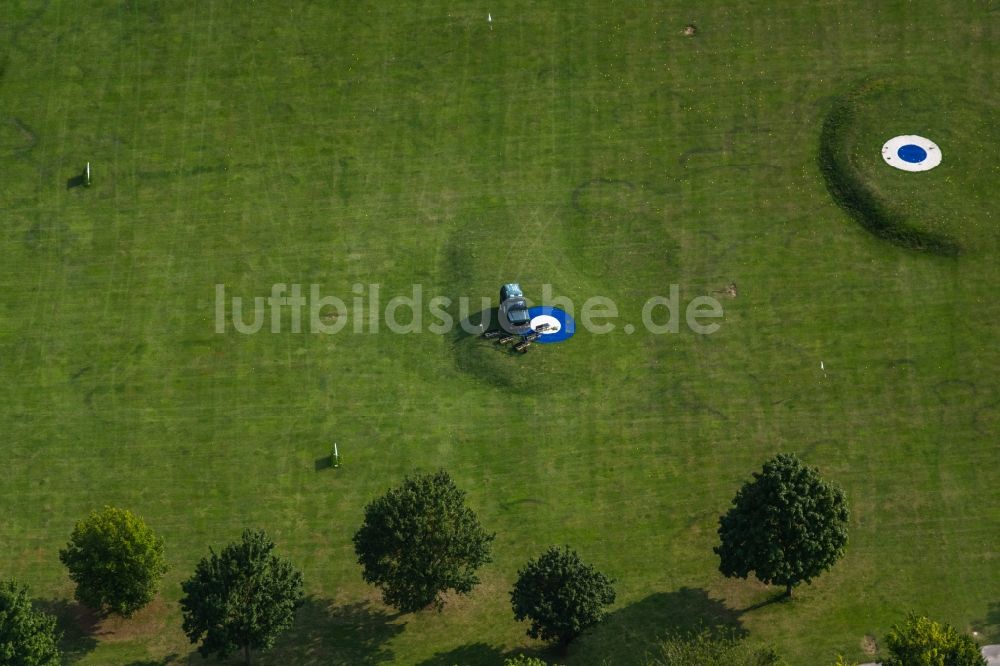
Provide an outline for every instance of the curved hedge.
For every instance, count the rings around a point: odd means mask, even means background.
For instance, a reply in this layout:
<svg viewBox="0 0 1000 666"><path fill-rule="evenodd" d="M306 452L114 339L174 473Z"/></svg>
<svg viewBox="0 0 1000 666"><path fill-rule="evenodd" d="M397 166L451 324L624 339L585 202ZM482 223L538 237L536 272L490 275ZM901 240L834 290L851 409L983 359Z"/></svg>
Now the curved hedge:
<svg viewBox="0 0 1000 666"><path fill-rule="evenodd" d="M883 81L872 81L864 84L835 101L823 124L819 144L819 167L824 176L828 190L837 204L864 228L877 237L904 248L950 257L958 256L963 249L954 239L944 234L919 229L909 224L904 214L887 202L868 184L850 158L852 132L855 122L857 108L864 96L877 92L886 86Z"/></svg>

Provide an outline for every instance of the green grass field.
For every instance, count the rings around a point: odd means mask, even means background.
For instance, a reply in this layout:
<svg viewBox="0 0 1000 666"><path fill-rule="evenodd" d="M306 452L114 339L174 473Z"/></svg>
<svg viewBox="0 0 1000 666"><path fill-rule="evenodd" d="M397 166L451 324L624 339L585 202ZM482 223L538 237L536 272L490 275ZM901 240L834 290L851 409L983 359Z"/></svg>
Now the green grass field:
<svg viewBox="0 0 1000 666"><path fill-rule="evenodd" d="M259 664L498 664L508 652L541 650L513 620L507 595L518 567L548 544L568 543L617 581L618 601L608 620L551 661L576 665L637 664L659 633L699 626L729 626L776 645L792 664L831 664L838 652L861 660L864 636L880 637L911 608L1000 643L1000 370L997 219L1000 4L985 0L578 3L311 2L6 0L0 4L0 278L1 576L16 576L62 618L71 664L202 664L180 630L179 586L199 558L251 527L264 527L304 573L311 598L293 630ZM350 300L353 284L380 284L384 301L422 284L425 295L491 297L512 279L537 300L543 283L577 303L600 294L619 304L618 328L510 358L462 334L292 334L260 334L214 333L215 284L244 299L268 295L273 283L321 284L324 292ZM351 543L365 503L413 471L448 469L497 541L479 589L435 612L395 616L362 581ZM788 603L758 606L779 590L720 577L712 550L718 519L742 481L778 451L793 451L845 488L852 506L851 538L845 559ZM170 569L159 600L131 621L96 624L72 604L72 587L56 555L78 518L107 503L136 511L166 539ZM914 226L947 234L963 247L958 258L908 250L872 236L833 202L818 164L820 128L836 101L872 79L886 87L863 99L847 132L855 166L867 185ZM734 282L740 287L715 335L624 333L647 299L679 284L683 303ZM931 173L907 174L881 164L881 142L911 132L938 142L945 161ZM340 444L344 467L321 469L333 440ZM94 186L66 187L89 160Z"/></svg>

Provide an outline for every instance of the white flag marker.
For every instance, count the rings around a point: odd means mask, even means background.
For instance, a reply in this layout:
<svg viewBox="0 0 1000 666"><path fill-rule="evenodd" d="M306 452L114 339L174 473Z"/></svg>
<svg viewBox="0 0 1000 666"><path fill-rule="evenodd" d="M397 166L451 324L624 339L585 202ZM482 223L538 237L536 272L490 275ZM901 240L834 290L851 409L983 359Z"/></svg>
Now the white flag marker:
<svg viewBox="0 0 1000 666"><path fill-rule="evenodd" d="M488 13L488 21L490 28L491 32L492 30L492 18L491 13Z"/></svg>

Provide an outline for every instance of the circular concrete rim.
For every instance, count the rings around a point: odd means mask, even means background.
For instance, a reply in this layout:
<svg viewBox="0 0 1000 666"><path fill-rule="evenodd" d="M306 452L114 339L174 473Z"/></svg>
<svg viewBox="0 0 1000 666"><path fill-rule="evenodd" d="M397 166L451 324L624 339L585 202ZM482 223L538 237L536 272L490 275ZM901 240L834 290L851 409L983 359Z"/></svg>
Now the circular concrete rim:
<svg viewBox="0 0 1000 666"><path fill-rule="evenodd" d="M906 171L915 172L927 171L936 167L941 163L942 157L940 149L933 141L918 135L900 135L887 140L882 148L882 156L885 162L895 168ZM919 162L908 162L899 157L898 152L901 148L908 145L915 145L926 151L926 158Z"/></svg>

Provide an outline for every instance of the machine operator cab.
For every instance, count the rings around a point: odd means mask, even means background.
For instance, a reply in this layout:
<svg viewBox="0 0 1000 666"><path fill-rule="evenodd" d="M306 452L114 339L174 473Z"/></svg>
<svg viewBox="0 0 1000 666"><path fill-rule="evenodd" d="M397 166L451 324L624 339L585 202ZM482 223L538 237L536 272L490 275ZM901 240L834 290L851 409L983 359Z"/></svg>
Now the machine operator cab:
<svg viewBox="0 0 1000 666"><path fill-rule="evenodd" d="M501 327L512 333L521 333L531 331L529 326L531 318L528 312L528 306L518 283L510 283L502 286L500 292L499 320Z"/></svg>

